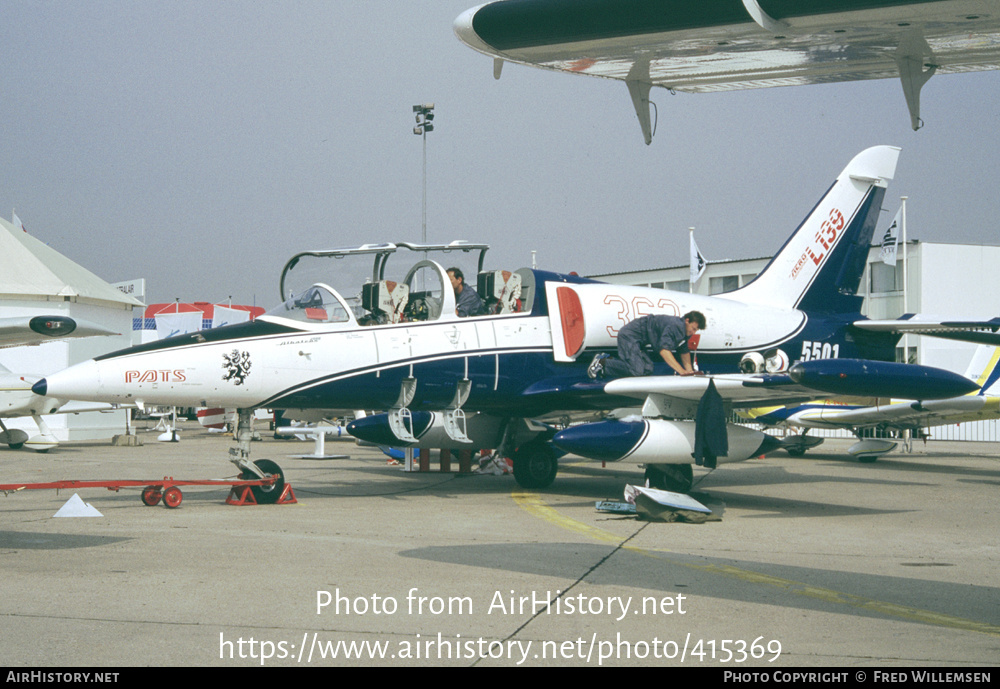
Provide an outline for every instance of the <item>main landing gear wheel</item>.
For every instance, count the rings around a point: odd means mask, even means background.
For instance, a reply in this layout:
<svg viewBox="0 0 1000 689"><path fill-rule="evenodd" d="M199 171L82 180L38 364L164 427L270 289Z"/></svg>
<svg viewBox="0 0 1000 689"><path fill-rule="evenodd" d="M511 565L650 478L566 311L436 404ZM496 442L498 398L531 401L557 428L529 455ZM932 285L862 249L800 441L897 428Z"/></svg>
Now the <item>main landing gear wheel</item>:
<svg viewBox="0 0 1000 689"><path fill-rule="evenodd" d="M158 504L161 498L161 493L158 487L150 486L143 489L141 497L143 503L147 506L154 506Z"/></svg>
<svg viewBox="0 0 1000 689"><path fill-rule="evenodd" d="M874 463L878 459L878 455L868 455L866 456L858 456L858 463Z"/></svg>
<svg viewBox="0 0 1000 689"><path fill-rule="evenodd" d="M805 455L807 449L801 448L802 449L797 448L793 449L789 448L786 448L786 451L789 456L797 458Z"/></svg>
<svg viewBox="0 0 1000 689"><path fill-rule="evenodd" d="M172 486L164 491L162 497L164 506L171 509L178 507L181 503L183 498L182 491L176 486Z"/></svg>
<svg viewBox="0 0 1000 689"><path fill-rule="evenodd" d="M513 473L516 481L522 488L535 489L546 488L554 482L558 469L558 460L554 450L546 443L529 443L515 450L512 457L513 463Z"/></svg>
<svg viewBox="0 0 1000 689"><path fill-rule="evenodd" d="M664 490L681 493L686 493L690 491L693 485L693 469L691 464L658 464L656 465L647 465L645 472L645 478L648 482L649 487Z"/></svg>
<svg viewBox="0 0 1000 689"><path fill-rule="evenodd" d="M285 484L285 480L282 474L273 484L261 486L250 486L255 499L258 504L274 504L281 496L284 490ZM252 463L266 475L279 475L282 473L279 466L275 462L265 459L261 459ZM260 478L251 471L245 470L240 477L244 480L252 480Z"/></svg>

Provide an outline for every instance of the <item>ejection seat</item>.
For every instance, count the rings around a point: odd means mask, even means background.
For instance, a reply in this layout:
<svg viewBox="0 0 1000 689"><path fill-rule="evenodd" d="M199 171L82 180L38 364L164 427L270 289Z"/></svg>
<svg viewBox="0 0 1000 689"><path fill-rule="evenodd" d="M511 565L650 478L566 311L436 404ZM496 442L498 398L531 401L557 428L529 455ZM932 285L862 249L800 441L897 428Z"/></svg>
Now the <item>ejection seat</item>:
<svg viewBox="0 0 1000 689"><path fill-rule="evenodd" d="M386 280L364 284L362 290L362 307L370 313L378 324L393 324L401 322L408 301L410 289L407 284Z"/></svg>
<svg viewBox="0 0 1000 689"><path fill-rule="evenodd" d="M521 295L522 278L520 274L514 272L498 270L480 272L477 277L477 290L484 303L485 312L489 314L503 314L520 312L522 308Z"/></svg>

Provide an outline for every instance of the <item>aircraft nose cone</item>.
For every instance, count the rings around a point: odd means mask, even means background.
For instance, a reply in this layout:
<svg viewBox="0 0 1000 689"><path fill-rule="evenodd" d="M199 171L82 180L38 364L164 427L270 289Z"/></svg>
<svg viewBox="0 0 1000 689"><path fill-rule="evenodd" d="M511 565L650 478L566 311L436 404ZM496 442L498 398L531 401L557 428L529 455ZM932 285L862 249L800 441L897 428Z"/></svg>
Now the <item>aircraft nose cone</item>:
<svg viewBox="0 0 1000 689"><path fill-rule="evenodd" d="M806 372L801 363L796 363L791 366L788 371L789 376L796 384L802 384Z"/></svg>
<svg viewBox="0 0 1000 689"><path fill-rule="evenodd" d="M48 384L46 379L42 378L35 383L31 388L32 392L43 397L46 396Z"/></svg>

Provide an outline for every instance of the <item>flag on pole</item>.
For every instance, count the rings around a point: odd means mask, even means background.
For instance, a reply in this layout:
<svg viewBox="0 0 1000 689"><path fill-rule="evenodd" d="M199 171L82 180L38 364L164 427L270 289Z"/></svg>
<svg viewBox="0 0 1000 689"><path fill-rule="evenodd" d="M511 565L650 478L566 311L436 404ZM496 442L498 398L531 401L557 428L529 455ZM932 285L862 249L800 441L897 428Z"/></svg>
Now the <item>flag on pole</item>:
<svg viewBox="0 0 1000 689"><path fill-rule="evenodd" d="M902 205L890 225L887 229L883 237L881 244L880 259L884 264L895 267L899 240L899 230L901 221Z"/></svg>
<svg viewBox="0 0 1000 689"><path fill-rule="evenodd" d="M693 228L690 228L690 283L692 286L700 279L706 268L707 263L700 251L694 239Z"/></svg>
<svg viewBox="0 0 1000 689"><path fill-rule="evenodd" d="M241 323L249 321L250 313L245 310L231 308L215 304L213 310L212 328L221 327L227 325Z"/></svg>
<svg viewBox="0 0 1000 689"><path fill-rule="evenodd" d="M154 315L158 338L160 340L182 334L196 332L202 329L203 312L199 311L181 312L161 313Z"/></svg>

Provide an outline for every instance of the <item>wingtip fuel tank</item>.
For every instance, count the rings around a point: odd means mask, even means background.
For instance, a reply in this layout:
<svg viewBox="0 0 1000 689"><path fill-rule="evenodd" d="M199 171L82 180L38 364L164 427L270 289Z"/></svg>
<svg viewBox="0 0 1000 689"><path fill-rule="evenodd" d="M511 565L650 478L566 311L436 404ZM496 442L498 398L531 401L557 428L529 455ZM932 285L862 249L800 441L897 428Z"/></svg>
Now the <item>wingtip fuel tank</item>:
<svg viewBox="0 0 1000 689"><path fill-rule="evenodd" d="M789 370L789 376L797 383L826 393L875 397L891 397L918 400L944 399L961 396L979 390L978 385L962 375L942 369L920 365L852 359L822 359L794 364Z"/></svg>

